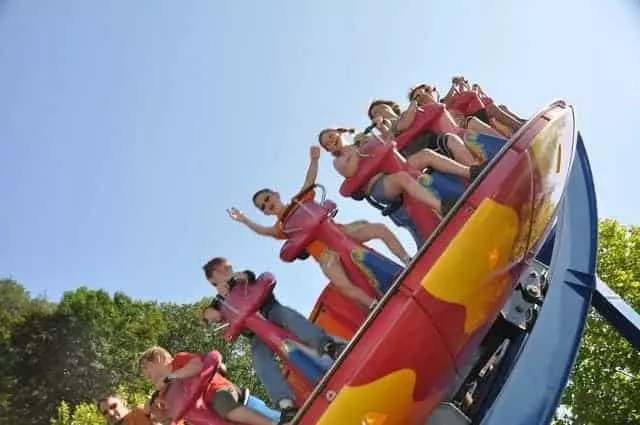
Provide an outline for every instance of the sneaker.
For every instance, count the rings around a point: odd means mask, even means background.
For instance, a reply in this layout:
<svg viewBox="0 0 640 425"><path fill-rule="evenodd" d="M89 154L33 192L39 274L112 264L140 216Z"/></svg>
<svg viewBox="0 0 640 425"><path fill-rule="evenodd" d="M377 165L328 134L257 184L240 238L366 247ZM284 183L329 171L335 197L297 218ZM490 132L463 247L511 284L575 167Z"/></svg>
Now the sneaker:
<svg viewBox="0 0 640 425"><path fill-rule="evenodd" d="M325 346L325 352L332 360L336 360L340 355L345 348L346 348L347 344L333 341L328 343Z"/></svg>
<svg viewBox="0 0 640 425"><path fill-rule="evenodd" d="M440 214L442 218L444 218L454 206L456 204L457 200L458 199L450 198L446 198L441 200Z"/></svg>
<svg viewBox="0 0 640 425"><path fill-rule="evenodd" d="M482 163L482 164L470 166L470 181L474 181L481 173L483 171L487 164L486 160L485 162Z"/></svg>
<svg viewBox="0 0 640 425"><path fill-rule="evenodd" d="M279 420L278 425L285 425L290 423L295 417L298 412L299 409L295 407L288 407L281 410L281 415Z"/></svg>

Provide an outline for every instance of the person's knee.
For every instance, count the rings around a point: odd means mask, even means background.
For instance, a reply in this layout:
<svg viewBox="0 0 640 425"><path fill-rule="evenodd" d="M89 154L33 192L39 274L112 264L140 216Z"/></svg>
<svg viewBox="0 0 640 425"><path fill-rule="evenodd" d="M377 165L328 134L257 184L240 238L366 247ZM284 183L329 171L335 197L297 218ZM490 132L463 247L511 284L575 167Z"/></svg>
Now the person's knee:
<svg viewBox="0 0 640 425"><path fill-rule="evenodd" d="M400 171L393 174L393 177L396 182L400 184L406 184L412 180L414 180L413 176L412 176L406 171Z"/></svg>
<svg viewBox="0 0 640 425"><path fill-rule="evenodd" d="M385 235L390 232L390 230L385 224L381 223L374 222L369 224L368 228L371 234L375 237L381 237Z"/></svg>

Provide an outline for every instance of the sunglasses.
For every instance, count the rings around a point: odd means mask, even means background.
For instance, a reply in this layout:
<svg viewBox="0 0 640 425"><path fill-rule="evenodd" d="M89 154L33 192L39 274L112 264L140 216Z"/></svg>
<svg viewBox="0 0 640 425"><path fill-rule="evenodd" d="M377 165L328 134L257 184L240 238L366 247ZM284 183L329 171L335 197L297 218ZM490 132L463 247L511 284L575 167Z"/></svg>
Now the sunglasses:
<svg viewBox="0 0 640 425"><path fill-rule="evenodd" d="M263 202L260 204L259 209L263 212L265 211L267 204L270 200L270 195L266 195Z"/></svg>

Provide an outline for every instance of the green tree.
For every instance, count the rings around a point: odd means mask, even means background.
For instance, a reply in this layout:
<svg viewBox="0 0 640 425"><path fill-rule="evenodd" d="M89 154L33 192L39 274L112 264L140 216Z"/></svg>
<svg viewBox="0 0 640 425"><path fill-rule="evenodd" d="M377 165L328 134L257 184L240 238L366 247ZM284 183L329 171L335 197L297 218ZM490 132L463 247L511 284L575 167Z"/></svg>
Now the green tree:
<svg viewBox="0 0 640 425"><path fill-rule="evenodd" d="M49 314L55 309L55 305L41 298L32 298L26 289L16 281L9 279L0 279L0 423L8 422L11 415L12 396L19 390L20 386L18 381L12 372L18 359L19 355L12 344L12 337L15 328L21 324L30 314Z"/></svg>
<svg viewBox="0 0 640 425"><path fill-rule="evenodd" d="M601 317L593 311L589 316L585 333L571 381L563 396L563 404L570 407L571 417L558 422L584 425L607 425L640 424L640 354ZM601 220L599 231L599 249L598 276L628 302L636 311L640 311L640 226L624 226L613 220Z"/></svg>

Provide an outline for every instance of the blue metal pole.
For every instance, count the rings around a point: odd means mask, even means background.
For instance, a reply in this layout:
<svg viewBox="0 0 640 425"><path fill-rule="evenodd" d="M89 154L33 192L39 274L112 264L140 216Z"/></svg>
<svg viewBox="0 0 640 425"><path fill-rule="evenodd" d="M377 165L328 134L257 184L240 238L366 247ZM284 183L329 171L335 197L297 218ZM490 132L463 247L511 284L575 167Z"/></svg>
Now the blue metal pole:
<svg viewBox="0 0 640 425"><path fill-rule="evenodd" d="M597 214L596 201L591 170L582 138L578 135L575 158L573 162L568 184L559 213L551 262L549 289L537 322L528 340L500 394L483 420L481 425L521 425L548 424L552 419L576 358L591 300L596 284L595 272L597 251Z"/></svg>

